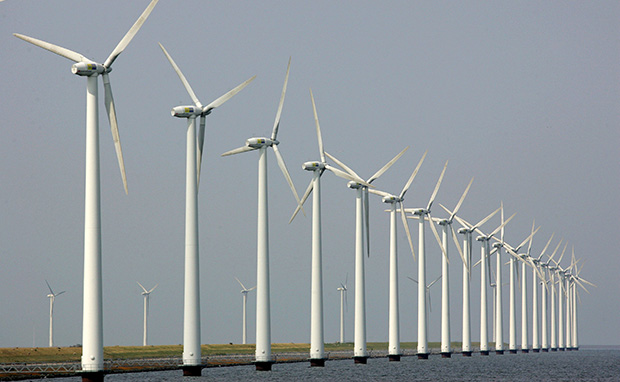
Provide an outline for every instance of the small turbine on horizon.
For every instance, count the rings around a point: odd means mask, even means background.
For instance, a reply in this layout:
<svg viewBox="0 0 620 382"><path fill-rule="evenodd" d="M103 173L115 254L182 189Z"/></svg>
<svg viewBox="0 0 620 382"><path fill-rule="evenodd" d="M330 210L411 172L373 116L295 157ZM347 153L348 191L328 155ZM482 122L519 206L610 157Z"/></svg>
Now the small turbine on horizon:
<svg viewBox="0 0 620 382"><path fill-rule="evenodd" d="M47 285L50 292L47 296L50 300L49 326L49 347L53 347L53 309L55 297L56 297L66 292L64 291L59 292L55 294L47 280L45 280Z"/></svg>
<svg viewBox="0 0 620 382"><path fill-rule="evenodd" d="M237 277L235 277L236 281L240 284L243 289L239 292L243 294L242 301L243 305L242 312L242 344L247 344L247 315L246 311L247 299L247 293L257 288L257 286L247 289L241 282Z"/></svg>
<svg viewBox="0 0 620 382"><path fill-rule="evenodd" d="M144 291L141 293L144 297L144 304L143 327L143 346L147 346L147 320L149 308L150 293L154 291L158 284L157 284L151 289L147 291L147 290L143 285L138 282L137 283L141 288Z"/></svg>

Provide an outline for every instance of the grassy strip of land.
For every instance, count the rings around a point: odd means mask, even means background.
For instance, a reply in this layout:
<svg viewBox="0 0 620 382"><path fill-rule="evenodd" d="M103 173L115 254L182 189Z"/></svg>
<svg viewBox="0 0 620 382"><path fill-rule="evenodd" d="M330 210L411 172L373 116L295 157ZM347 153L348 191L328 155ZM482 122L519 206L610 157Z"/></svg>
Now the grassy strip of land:
<svg viewBox="0 0 620 382"><path fill-rule="evenodd" d="M80 361L82 351L82 347L72 347L18 348L0 348L0 363L39 363ZM156 346L110 346L104 348L104 359L139 359L181 356L183 351L182 345L158 345ZM202 356L216 355L254 354L255 344L213 344L211 345L202 345ZM272 353L309 352L310 345L303 343L280 343L272 345ZM327 343L325 347L326 352L339 351L353 351L353 343ZM370 351L387 349L388 344L383 342L369 342L366 347ZM400 345L404 349L416 349L417 342L404 342ZM439 349L440 343L430 342L429 348ZM460 349L460 343L452 343L453 349Z"/></svg>

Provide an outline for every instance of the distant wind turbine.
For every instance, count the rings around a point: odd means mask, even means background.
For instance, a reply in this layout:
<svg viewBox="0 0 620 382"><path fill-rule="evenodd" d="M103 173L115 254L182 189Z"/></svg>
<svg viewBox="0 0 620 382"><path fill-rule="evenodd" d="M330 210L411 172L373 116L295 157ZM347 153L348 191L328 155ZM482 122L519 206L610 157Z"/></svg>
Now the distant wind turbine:
<svg viewBox="0 0 620 382"><path fill-rule="evenodd" d="M432 308L431 299L430 289L438 280L442 278L442 276L440 275L425 287L425 298L426 302L425 306L427 310L427 316L430 316L430 312L432 312ZM420 285L417 280L413 278L408 276L408 278L419 286ZM428 321L427 319L426 325L427 325L426 329L428 332Z"/></svg>
<svg viewBox="0 0 620 382"><path fill-rule="evenodd" d="M50 300L49 326L49 347L53 347L53 310L55 297L56 297L64 293L65 293L65 291L57 292L59 293L54 293L51 287L47 281L46 279L46 283L50 292L47 296Z"/></svg>
<svg viewBox="0 0 620 382"><path fill-rule="evenodd" d="M152 289L148 290L141 284L137 282L143 291L141 294L144 296L144 304L143 327L143 346L147 346L147 323L149 308L150 297L150 293L154 291L158 285L158 284L153 287Z"/></svg>
<svg viewBox="0 0 620 382"><path fill-rule="evenodd" d="M247 342L247 315L246 311L247 299L247 293L257 288L256 287L255 285L254 287L247 289L236 276L235 278L237 281L241 286L243 289L239 292L243 294L242 302L243 306L242 307L242 344L246 344Z"/></svg>
<svg viewBox="0 0 620 382"><path fill-rule="evenodd" d="M344 319L345 305L347 305L347 286L348 274L343 285L342 282L337 289L340 293L340 342L341 344L345 342L345 321Z"/></svg>
<svg viewBox="0 0 620 382"><path fill-rule="evenodd" d="M184 315L183 338L183 375L188 376L200 376L202 367L201 349L199 265L198 199L197 195L204 137L204 128L207 116L215 109L231 98L251 82L255 77L249 79L209 104L205 106L200 102L180 69L163 46L159 44L163 52L172 66L195 105L174 107L171 112L172 116L187 119L188 125L186 135L186 182L185 235ZM201 117L199 134L197 143L195 119Z"/></svg>
<svg viewBox="0 0 620 382"><path fill-rule="evenodd" d="M81 54L47 42L19 34L13 34L19 38L75 62L71 69L73 74L86 77L87 82L86 107L86 151L85 184L84 257L84 275L82 349L81 365L83 378L89 378L93 380L103 380L104 363L103 356L103 318L102 287L100 177L98 102L98 76L102 77L104 88L105 103L125 191L128 192L125 170L117 122L115 105L110 84L109 73L113 70L111 66L132 40L144 23L159 0L152 0L138 19L121 40L103 64L94 62Z"/></svg>
<svg viewBox="0 0 620 382"><path fill-rule="evenodd" d="M258 162L257 248L257 289L256 322L256 345L255 354L256 360L255 364L257 370L270 370L273 362L271 356L271 335L270 302L269 253L268 191L267 166L267 148L272 147L279 166L299 206L300 200L278 147L279 143L277 136L280 124L280 119L286 92L291 60L289 59L286 75L270 139L263 137L255 137L247 139L244 146L226 152L221 155L226 156L257 150L259 155Z"/></svg>

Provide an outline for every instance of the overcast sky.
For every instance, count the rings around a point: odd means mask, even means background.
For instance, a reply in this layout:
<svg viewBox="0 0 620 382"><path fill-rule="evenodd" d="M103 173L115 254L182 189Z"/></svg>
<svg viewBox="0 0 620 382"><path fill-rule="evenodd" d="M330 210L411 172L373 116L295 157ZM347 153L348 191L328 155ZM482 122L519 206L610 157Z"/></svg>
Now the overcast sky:
<svg viewBox="0 0 620 382"><path fill-rule="evenodd" d="M251 288L256 280L256 230L257 152L223 158L219 154L244 144L245 138L270 135L289 56L293 60L279 134L280 148L300 195L312 177L300 167L304 161L319 159L309 88L314 94L326 150L367 178L407 145L411 149L374 184L382 190L398 194L424 151L429 154L407 195L406 207L425 206L446 159L450 162L436 201L453 208L471 177L476 177L459 215L472 222L482 219L503 201L507 215L518 213L506 228L506 241L515 246L529 234L533 219L542 227L534 239L532 254L538 256L551 234L570 243L561 265L568 267L571 246L584 265L581 276L599 286L579 293L579 344L620 344L618 327L620 262L614 237L620 229L616 215L620 209L620 4L615 1L579 2L553 1L538 2L296 1L161 1L125 52L117 60L111 73L130 194L124 193L104 107L100 101L101 187L105 346L142 344L142 295L136 280L148 288L160 284L151 296L149 340L152 345L182 343L185 183L185 120L170 117L170 108L192 102L156 42L161 42L176 61L204 105L255 74L258 79L208 117L199 200L202 343L241 343L241 294L235 276ZM11 36L17 32L58 44L102 63L148 4L148 0L103 2L8 0L0 5L0 244L0 347L47 345L49 304L45 279L61 294L55 304L55 341L58 346L81 344L85 139L85 80L70 73L72 62ZM311 199L306 214L287 224L296 203L270 152L269 180L272 342L309 342ZM322 181L325 341L334 343L339 337L339 296L336 287L348 280L347 340L353 340L354 284L354 195L343 180L326 172ZM387 341L389 220L379 197L371 200L371 256L366 261L368 341ZM417 339L417 287L405 277L418 275L401 226L399 226L401 340ZM461 340L461 263L451 242L452 340ZM427 280L440 275L440 253L431 233L427 232ZM479 268L472 273L472 340L479 341ZM429 341L439 341L440 283L433 288ZM249 292L249 341L254 342L255 292ZM499 216L482 227L487 233L499 225ZM479 258L479 242L474 243L474 258ZM410 224L417 246L417 224ZM445 216L436 203L435 216Z"/></svg>

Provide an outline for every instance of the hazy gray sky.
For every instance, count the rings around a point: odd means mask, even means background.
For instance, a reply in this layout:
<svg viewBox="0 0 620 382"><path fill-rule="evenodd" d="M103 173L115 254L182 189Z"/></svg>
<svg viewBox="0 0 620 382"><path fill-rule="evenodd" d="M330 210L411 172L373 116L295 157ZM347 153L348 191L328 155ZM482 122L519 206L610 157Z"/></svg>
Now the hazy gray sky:
<svg viewBox="0 0 620 382"><path fill-rule="evenodd" d="M319 156L309 91L314 92L326 150L367 178L408 144L411 148L375 185L382 190L399 192L425 149L429 154L407 196L406 207L425 206L445 160L450 162L436 202L454 207L471 176L476 178L460 213L465 219L476 222L503 203L507 214L518 213L506 228L506 241L515 245L528 235L533 219L542 227L534 239L533 254L539 254L552 232L568 241L585 264L581 275L599 286L581 294L579 309L580 344L620 344L618 327L620 262L614 239L620 229L616 215L620 209L620 112L620 4L615 1L579 2L515 2L319 1L307 2L161 1L135 39L118 59L111 74L130 192L125 196L102 101L100 105L101 174L105 345L140 345L142 340L142 297L136 280L148 288L160 283L151 296L150 344L182 343L185 169L185 121L169 116L171 108L191 101L157 44L163 43L205 104L255 74L258 78L208 118L200 195L202 343L241 342L241 294L235 275L249 287L255 285L257 153L222 158L219 154L243 144L246 138L270 134L289 56L293 61L279 136L281 150L300 194L312 177L300 165ZM70 73L71 62L11 36L16 32L49 41L103 62L149 1L10 1L0 4L0 116L0 347L47 345L48 323L47 279L55 290L67 290L55 304L55 339L57 345L81 344L85 118L85 80ZM272 337L274 342L309 342L311 200L307 205L308 216L287 224L296 204L271 154L269 158ZM353 340L354 262L354 194L341 179L328 173L323 178L323 239L326 342L338 340L339 285L348 276L347 340ZM387 341L388 217L379 198L371 200L371 257L366 260L368 341ZM418 272L399 226L401 326L402 341L416 340L416 286L405 278ZM461 339L461 263L451 243L452 339ZM431 233L427 232L428 280L440 274L440 253ZM479 269L473 270L472 338L479 339ZM439 341L440 288L434 288L429 340ZM254 342L255 293L249 293L249 341ZM483 227L487 232L499 225L498 217ZM474 257L479 257L479 243L474 244Z"/></svg>

